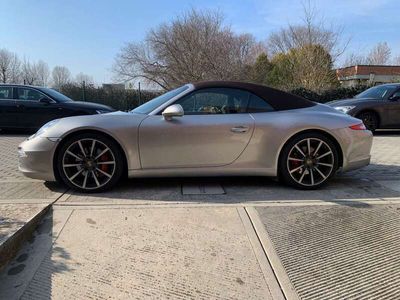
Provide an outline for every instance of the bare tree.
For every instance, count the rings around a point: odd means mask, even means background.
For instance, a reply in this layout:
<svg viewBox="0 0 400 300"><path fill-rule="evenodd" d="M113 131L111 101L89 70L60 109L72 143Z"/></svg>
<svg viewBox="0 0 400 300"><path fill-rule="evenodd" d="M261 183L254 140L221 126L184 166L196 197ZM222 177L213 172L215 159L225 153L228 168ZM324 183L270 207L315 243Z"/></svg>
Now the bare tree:
<svg viewBox="0 0 400 300"><path fill-rule="evenodd" d="M59 89L64 85L70 82L71 76L71 74L68 68L64 66L55 66L53 69L52 73L52 77L53 85L56 89Z"/></svg>
<svg viewBox="0 0 400 300"><path fill-rule="evenodd" d="M162 25L148 33L146 39L140 43L129 43L122 49L116 58L113 70L118 80L127 81L143 78L148 82L156 85L164 89L169 89L178 85L191 81L218 79L245 79L245 70L247 65L255 61L261 45L255 41L254 37L248 34L240 35L234 34L230 28L223 25L223 17L218 13L210 11L201 11L191 10L169 23Z"/></svg>
<svg viewBox="0 0 400 300"><path fill-rule="evenodd" d="M84 81L86 85L94 85L94 80L92 76L85 74L81 72L75 76L75 82L79 84L83 84Z"/></svg>
<svg viewBox="0 0 400 300"><path fill-rule="evenodd" d="M312 6L310 1L309 1L303 5L304 15L302 24L298 24L296 25L290 24L285 28L271 34L268 39L267 42L269 53L273 56L279 53L286 53L292 49L315 45L320 45L329 53L334 61L343 54L348 45L349 41L342 38L343 32L342 28L335 26L327 27L325 20L316 18L318 17L316 9Z"/></svg>
<svg viewBox="0 0 400 300"><path fill-rule="evenodd" d="M393 60L394 65L400 65L400 55L398 56L396 56Z"/></svg>
<svg viewBox="0 0 400 300"><path fill-rule="evenodd" d="M391 50L387 43L383 42L384 43L378 43L370 52L367 57L367 60L368 64L373 65L385 65L389 63L390 61L391 54Z"/></svg>
<svg viewBox="0 0 400 300"><path fill-rule="evenodd" d="M48 81L50 74L50 72L48 64L41 60L39 60L34 66L34 72L36 72L37 76L37 84L42 86L46 86L48 85Z"/></svg>
<svg viewBox="0 0 400 300"><path fill-rule="evenodd" d="M11 52L6 49L0 49L0 81L3 83L19 83L20 81L20 69L21 63L16 54Z"/></svg>
<svg viewBox="0 0 400 300"><path fill-rule="evenodd" d="M36 66L34 63L30 63L29 60L25 59L24 60L21 67L21 77L24 84L31 85L37 85L39 80L39 76L37 71Z"/></svg>
<svg viewBox="0 0 400 300"><path fill-rule="evenodd" d="M359 65L368 64L367 60L363 55L359 55L354 53L352 53L347 56L343 66L344 67Z"/></svg>

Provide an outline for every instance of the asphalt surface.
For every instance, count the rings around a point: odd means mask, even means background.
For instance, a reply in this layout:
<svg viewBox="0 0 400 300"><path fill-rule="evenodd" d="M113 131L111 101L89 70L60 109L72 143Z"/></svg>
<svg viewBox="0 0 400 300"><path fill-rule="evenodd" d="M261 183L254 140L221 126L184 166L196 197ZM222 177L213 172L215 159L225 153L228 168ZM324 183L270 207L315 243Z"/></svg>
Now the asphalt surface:
<svg viewBox="0 0 400 300"><path fill-rule="evenodd" d="M400 245L395 238L400 226L399 214L400 194L400 132L378 133L374 139L371 165L363 169L337 176L326 188L316 191L297 191L265 178L144 179L123 181L114 190L101 194L79 194L66 191L62 186L26 179L17 171L16 148L24 136L0 135L0 150L4 157L0 162L0 236L7 237L42 207L54 202L53 207L31 238L20 250L15 257L0 273L0 299L61 299L114 298L229 299L323 299L325 294L332 298L398 298Z"/></svg>

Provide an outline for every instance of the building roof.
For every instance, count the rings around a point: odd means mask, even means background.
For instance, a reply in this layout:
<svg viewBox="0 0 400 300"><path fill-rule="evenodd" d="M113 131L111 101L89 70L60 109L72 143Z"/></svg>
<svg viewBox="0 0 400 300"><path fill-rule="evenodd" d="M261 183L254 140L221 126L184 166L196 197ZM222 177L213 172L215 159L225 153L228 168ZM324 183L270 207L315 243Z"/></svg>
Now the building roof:
<svg viewBox="0 0 400 300"><path fill-rule="evenodd" d="M400 76L400 66L390 65L354 65L356 66L351 66L337 69L336 71L338 78L342 78L352 76L359 75L363 75L368 76L371 74L389 76Z"/></svg>
<svg viewBox="0 0 400 300"><path fill-rule="evenodd" d="M256 84L243 82L231 81L206 81L202 82L193 83L196 90L207 88L235 88L239 89L246 90L262 98L268 102L275 110L286 110L302 108L310 107L315 105L315 103L299 96L295 95L263 85Z"/></svg>

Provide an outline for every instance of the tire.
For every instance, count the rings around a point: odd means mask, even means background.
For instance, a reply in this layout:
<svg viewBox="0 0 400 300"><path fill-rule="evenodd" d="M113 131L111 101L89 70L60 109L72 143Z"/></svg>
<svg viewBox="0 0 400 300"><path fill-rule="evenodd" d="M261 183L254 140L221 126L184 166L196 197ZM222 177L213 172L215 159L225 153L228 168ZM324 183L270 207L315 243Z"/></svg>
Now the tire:
<svg viewBox="0 0 400 300"><path fill-rule="evenodd" d="M280 179L286 184L298 189L309 190L316 189L326 184L329 180L336 172L338 168L338 150L335 144L331 139L320 133L304 133L292 138L283 148L279 160L279 165L278 169Z"/></svg>
<svg viewBox="0 0 400 300"><path fill-rule="evenodd" d="M362 120L367 129L371 131L371 132L375 132L376 129L378 129L379 123L379 122L378 118L376 114L372 112L363 112L357 115L358 120L359 119Z"/></svg>
<svg viewBox="0 0 400 300"><path fill-rule="evenodd" d="M112 188L120 179L123 173L124 167L124 162L123 155L115 141L101 134L87 133L82 133L69 138L62 144L60 149L57 154L56 164L58 176L65 185L77 191L86 193L101 192Z"/></svg>

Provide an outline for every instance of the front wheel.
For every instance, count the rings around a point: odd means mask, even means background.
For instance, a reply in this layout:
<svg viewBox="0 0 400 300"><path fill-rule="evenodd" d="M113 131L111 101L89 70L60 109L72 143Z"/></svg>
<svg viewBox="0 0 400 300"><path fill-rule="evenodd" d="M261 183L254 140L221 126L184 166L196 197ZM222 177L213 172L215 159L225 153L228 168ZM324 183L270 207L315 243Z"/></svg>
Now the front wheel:
<svg viewBox="0 0 400 300"><path fill-rule="evenodd" d="M298 136L289 141L284 147L281 154L279 164L279 173L284 182L296 188L303 189L315 189L325 184L335 173L338 168L338 153L335 144L328 138L322 134L316 133L306 133Z"/></svg>
<svg viewBox="0 0 400 300"><path fill-rule="evenodd" d="M109 189L115 185L121 177L123 172L123 160L121 152L114 141L102 135L90 133L83 133L70 138L63 143L57 157L57 167L59 176L66 185L75 190L82 192L99 192Z"/></svg>

